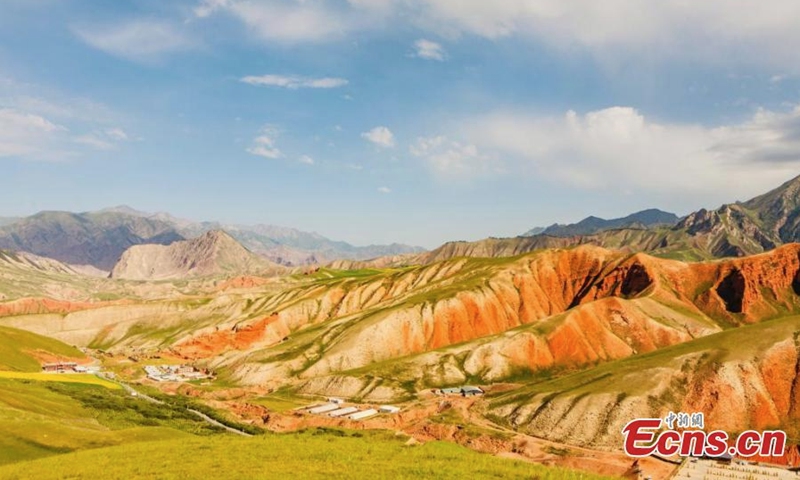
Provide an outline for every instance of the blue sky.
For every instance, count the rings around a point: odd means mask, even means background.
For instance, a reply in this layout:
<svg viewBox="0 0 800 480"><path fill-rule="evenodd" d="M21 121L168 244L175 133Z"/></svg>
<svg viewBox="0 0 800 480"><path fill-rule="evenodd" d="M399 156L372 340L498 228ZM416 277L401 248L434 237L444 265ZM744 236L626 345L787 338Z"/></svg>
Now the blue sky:
<svg viewBox="0 0 800 480"><path fill-rule="evenodd" d="M448 240L516 235L534 226L575 221L589 215L612 217L655 206L682 214L759 194L800 173L800 51L800 4L782 0L645 1L471 0L184 0L172 1L4 0L0 7L0 216L26 215L42 210L86 211L121 204L198 220L290 226L359 244L400 242L431 247Z"/></svg>

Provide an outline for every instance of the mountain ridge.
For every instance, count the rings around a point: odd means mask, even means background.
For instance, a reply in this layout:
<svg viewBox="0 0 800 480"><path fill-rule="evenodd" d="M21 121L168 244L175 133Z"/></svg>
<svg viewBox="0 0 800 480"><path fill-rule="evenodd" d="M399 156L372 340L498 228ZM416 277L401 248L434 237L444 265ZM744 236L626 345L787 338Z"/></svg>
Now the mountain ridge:
<svg viewBox="0 0 800 480"><path fill-rule="evenodd" d="M520 236L532 236L540 234L561 237L567 237L592 234L605 230L623 228L645 228L660 225L675 225L680 219L677 215L655 208L650 208L630 214L624 217L609 219L605 219L591 215L574 224L554 224L547 227L536 227L526 232Z"/></svg>
<svg viewBox="0 0 800 480"><path fill-rule="evenodd" d="M341 241L331 240L315 232L311 233L292 228L267 225L248 226L223 224L219 222L197 222L178 218L163 212L151 214L124 205L88 212L43 211L27 217L9 219L7 224L0 223L0 248L28 252L74 265L90 265L109 272L129 247L141 244L167 245L173 242L197 237L211 230L225 230L251 251L273 262L288 266L315 264L342 259L363 260L389 255L395 255L422 252L422 248L400 244L357 246Z"/></svg>
<svg viewBox="0 0 800 480"><path fill-rule="evenodd" d="M788 243L800 242L800 175L770 191L747 201L725 204L714 210L700 209L682 218L673 226L656 225L648 227L632 226L606 229L589 234L566 236L549 235L545 232L536 235L497 239L490 238L473 242L448 242L435 249L415 257L415 261L427 263L460 256L469 257L498 257L521 254L542 248L559 248L588 244L631 252L646 252L656 256L686 260L702 260L730 257L738 257L765 252Z"/></svg>

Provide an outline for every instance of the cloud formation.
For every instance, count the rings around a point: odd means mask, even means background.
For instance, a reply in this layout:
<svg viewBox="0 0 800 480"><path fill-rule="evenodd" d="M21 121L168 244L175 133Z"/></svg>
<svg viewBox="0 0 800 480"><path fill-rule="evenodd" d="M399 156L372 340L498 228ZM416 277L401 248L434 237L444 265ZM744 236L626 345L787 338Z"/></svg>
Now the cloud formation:
<svg viewBox="0 0 800 480"><path fill-rule="evenodd" d="M667 123L649 119L634 108L618 106L580 114L571 110L560 116L538 116L521 113L502 112L469 120L463 135L473 140L480 148L494 151L506 158L515 172L547 177L558 182L583 188L636 190L674 194L687 193L706 195L729 193L734 185L740 194L747 196L762 192L795 175L800 167L800 106L781 112L760 110L743 122L713 127L694 124ZM445 162L440 162L441 167L457 168Z"/></svg>
<svg viewBox="0 0 800 480"><path fill-rule="evenodd" d="M481 152L476 145L451 140L444 136L435 136L431 137L420 137L409 148L410 154L423 159L426 163L437 175L449 178L457 177L466 178L492 173L498 173L503 171L501 165L491 156Z"/></svg>
<svg viewBox="0 0 800 480"><path fill-rule="evenodd" d="M0 108L0 158L5 157L21 159L55 161L77 157L86 152L75 146L89 147L94 150L110 150L116 148L119 142L128 139L127 135L122 129L114 128L104 130L98 130L84 134L75 134L66 126L55 122L39 114L12 108Z"/></svg>
<svg viewBox="0 0 800 480"><path fill-rule="evenodd" d="M362 138L363 138L382 148L393 148L395 145L395 141L393 133L385 126L379 126L361 134Z"/></svg>
<svg viewBox="0 0 800 480"><path fill-rule="evenodd" d="M6 108L0 108L0 157L53 157L48 148L49 143L63 139L62 133L67 132L67 128L53 123L41 116Z"/></svg>
<svg viewBox="0 0 800 480"><path fill-rule="evenodd" d="M276 139L280 132L274 127L269 125L262 128L258 135L254 139L251 146L247 150L248 153L270 159L277 159L283 156L282 152L276 147Z"/></svg>
<svg viewBox="0 0 800 480"><path fill-rule="evenodd" d="M416 52L415 51L415 56L419 58L430 60L444 61L445 57L445 52L443 47L439 43L424 39L419 39L414 44Z"/></svg>
<svg viewBox="0 0 800 480"><path fill-rule="evenodd" d="M188 50L195 46L194 42L172 24L160 21L140 20L133 20L122 24L86 26L72 28L73 33L85 43L94 48L112 55L139 62L150 62L158 59L167 54Z"/></svg>
<svg viewBox="0 0 800 480"><path fill-rule="evenodd" d="M375 15L375 10L366 5L340 9L330 3L317 1L253 0L202 0L194 9L195 17L205 18L219 12L228 14L245 24L250 32L262 40L271 43L275 42L287 44L316 43L345 36L349 32L360 30L369 25L368 17Z"/></svg>
<svg viewBox="0 0 800 480"><path fill-rule="evenodd" d="M514 37L538 41L563 51L582 49L598 56L619 55L643 55L649 58L686 57L718 63L745 62L776 67L800 60L800 50L793 47L800 42L800 3L789 0L706 0L701 2L629 0L598 2L591 0L505 0L501 2L487 2L483 0L352 0L334 3L310 0L200 0L195 9L195 16L204 18L223 11L245 24L251 32L266 42L297 43L318 42L346 38L349 34L377 29L392 24L408 24L439 35L456 39L461 36L470 35L491 39Z"/></svg>
<svg viewBox="0 0 800 480"><path fill-rule="evenodd" d="M332 77L313 78L296 75L281 75L267 74L259 76L246 76L240 79L241 82L256 86L269 86L280 87L290 89L310 88L317 89L324 89L337 88L345 86L349 83L347 79Z"/></svg>

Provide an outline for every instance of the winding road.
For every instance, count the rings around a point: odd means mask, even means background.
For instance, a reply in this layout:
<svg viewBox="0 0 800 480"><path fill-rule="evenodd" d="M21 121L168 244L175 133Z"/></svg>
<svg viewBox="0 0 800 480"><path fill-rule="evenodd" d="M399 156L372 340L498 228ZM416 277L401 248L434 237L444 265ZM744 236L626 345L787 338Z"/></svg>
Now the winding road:
<svg viewBox="0 0 800 480"><path fill-rule="evenodd" d="M187 411L197 416L209 424L223 429L231 433L247 437L252 437L253 435L238 429L231 427L220 422L199 411L187 408ZM132 396L159 405L164 405L164 402L155 398L142 393L138 391L131 386L127 384L109 376L98 374L98 377L111 381L119 385L128 392Z"/></svg>

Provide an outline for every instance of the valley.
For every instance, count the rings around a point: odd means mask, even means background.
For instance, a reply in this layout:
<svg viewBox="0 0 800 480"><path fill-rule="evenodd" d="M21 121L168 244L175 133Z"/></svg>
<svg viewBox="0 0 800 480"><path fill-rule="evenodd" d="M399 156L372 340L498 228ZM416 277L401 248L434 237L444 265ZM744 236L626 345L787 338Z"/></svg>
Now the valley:
<svg viewBox="0 0 800 480"><path fill-rule="evenodd" d="M440 441L484 454L548 467L576 469L591 474L630 478L635 469L655 478L668 478L676 465L653 457L635 463L620 451L622 427L633 418L660 418L672 411L703 411L707 428L736 432L748 429L784 429L793 445L800 443L797 366L800 362L800 243L778 243L760 253L686 262L659 249L640 248L607 239L648 239L661 245L680 228L718 217L701 213L683 218L672 227L661 224L637 230L595 230L582 237L540 235L473 244L448 244L430 252L289 268L255 254L225 232L213 230L165 245L134 245L123 252L108 274L20 251L0 253L0 382L8 408L1 417L15 436L6 442L25 459L98 448L114 458L116 448L146 452L151 440L208 438L218 449L230 448L221 425L259 434L251 442L311 442L317 436L349 439L380 438L387 451L397 448L437 449ZM52 361L96 365L111 382L79 374L39 374L40 366ZM68 414L25 407L18 398L34 395L73 406ZM65 434L46 439L30 435L45 424ZM694 240L691 257L718 256ZM791 466L796 460L789 451L777 461ZM331 398L344 404L311 410ZM780 188L783 196L796 193L793 182ZM477 396L460 395L461 386L472 386ZM399 407L399 412L380 413L386 404ZM769 195L747 205L772 204ZM508 459L508 469L526 468ZM96 442L80 441L98 431Z"/></svg>

